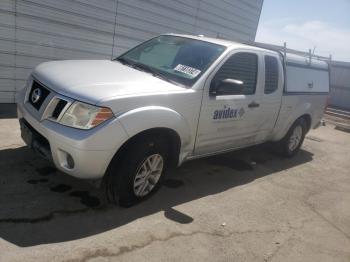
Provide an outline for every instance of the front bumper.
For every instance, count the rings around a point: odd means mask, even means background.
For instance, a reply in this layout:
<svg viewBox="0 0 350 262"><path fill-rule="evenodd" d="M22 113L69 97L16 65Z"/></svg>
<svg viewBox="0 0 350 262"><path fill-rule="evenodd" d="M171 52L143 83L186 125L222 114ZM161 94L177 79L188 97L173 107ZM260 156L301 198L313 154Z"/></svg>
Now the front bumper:
<svg viewBox="0 0 350 262"><path fill-rule="evenodd" d="M90 130L81 130L68 127L62 125L48 120L44 120L40 121L35 118L28 112L23 104L18 103L18 117L23 127L23 123L31 129L34 135L32 142L29 146L39 153L52 161L58 169L65 173L79 178L90 179L95 179L100 178L104 175L111 160L118 149L128 138L126 133L117 119L113 119L107 123L102 124ZM72 158L74 165L71 164Z"/></svg>

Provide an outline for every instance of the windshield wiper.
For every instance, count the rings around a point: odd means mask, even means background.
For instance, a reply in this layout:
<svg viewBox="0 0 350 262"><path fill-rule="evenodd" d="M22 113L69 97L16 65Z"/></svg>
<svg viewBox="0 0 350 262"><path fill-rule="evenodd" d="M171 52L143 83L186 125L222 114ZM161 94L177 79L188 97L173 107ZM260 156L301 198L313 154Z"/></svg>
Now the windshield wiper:
<svg viewBox="0 0 350 262"><path fill-rule="evenodd" d="M150 73L154 76L161 79L174 84L179 85L179 83L170 79L163 74L161 73L157 70L152 69L151 67L144 64L135 62L135 63L130 64L133 66L131 67L137 68L143 71Z"/></svg>
<svg viewBox="0 0 350 262"><path fill-rule="evenodd" d="M121 57L114 59L120 62L125 65L131 66L131 67L139 69L146 72L152 73L154 75L156 74L155 70L152 69L148 66L141 63L131 61L131 60Z"/></svg>
<svg viewBox="0 0 350 262"><path fill-rule="evenodd" d="M123 58L124 57L119 57L114 60L116 60L123 64L131 67L151 74L155 77L159 78L166 81L177 85L181 85L182 87L182 84L173 80L170 79L163 74L158 71L151 68L151 67L141 63L137 62L132 62L131 60Z"/></svg>
<svg viewBox="0 0 350 262"><path fill-rule="evenodd" d="M158 74L157 73L155 70L148 66L144 64L136 62L132 63L132 66L135 68L139 69L143 71L148 72L154 75Z"/></svg>
<svg viewBox="0 0 350 262"><path fill-rule="evenodd" d="M114 59L120 62L125 65L129 65L132 66L133 64L131 61L122 57L117 57L119 58Z"/></svg>

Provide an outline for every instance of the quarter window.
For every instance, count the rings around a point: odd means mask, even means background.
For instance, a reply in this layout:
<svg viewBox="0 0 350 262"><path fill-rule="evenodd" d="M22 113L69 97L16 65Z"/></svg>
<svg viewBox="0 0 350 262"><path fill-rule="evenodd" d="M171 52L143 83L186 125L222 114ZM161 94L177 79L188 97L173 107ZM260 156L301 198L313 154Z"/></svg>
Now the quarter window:
<svg viewBox="0 0 350 262"><path fill-rule="evenodd" d="M272 56L265 56L265 84L264 93L266 94L270 94L274 92L278 89L278 79L279 75L278 68L278 62L276 58Z"/></svg>
<svg viewBox="0 0 350 262"><path fill-rule="evenodd" d="M238 93L230 85L226 85L220 86L220 95L237 95L239 94L250 95L255 93L257 80L257 74L258 58L256 54L250 53L240 52L242 53L237 53L230 57L219 70L216 74L212 82L211 88L214 88L220 84L220 81L227 79L237 80L241 82L242 88Z"/></svg>

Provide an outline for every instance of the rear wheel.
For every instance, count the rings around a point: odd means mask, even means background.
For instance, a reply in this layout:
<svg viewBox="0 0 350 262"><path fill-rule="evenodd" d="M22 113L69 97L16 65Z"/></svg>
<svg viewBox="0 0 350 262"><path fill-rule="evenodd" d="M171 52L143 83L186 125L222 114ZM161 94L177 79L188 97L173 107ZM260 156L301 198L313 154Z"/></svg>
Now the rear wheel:
<svg viewBox="0 0 350 262"><path fill-rule="evenodd" d="M120 157L113 159L106 174L105 183L107 196L109 201L115 203L119 202L120 206L129 207L149 197L159 188L160 184L168 165L168 147L165 139L160 136L143 136L132 141L125 149Z"/></svg>
<svg viewBox="0 0 350 262"><path fill-rule="evenodd" d="M307 125L304 119L303 118L299 118L291 127L284 138L280 141L278 143L278 148L280 152L281 153L285 156L289 157L293 156L299 151L302 144L304 140L307 130Z"/></svg>

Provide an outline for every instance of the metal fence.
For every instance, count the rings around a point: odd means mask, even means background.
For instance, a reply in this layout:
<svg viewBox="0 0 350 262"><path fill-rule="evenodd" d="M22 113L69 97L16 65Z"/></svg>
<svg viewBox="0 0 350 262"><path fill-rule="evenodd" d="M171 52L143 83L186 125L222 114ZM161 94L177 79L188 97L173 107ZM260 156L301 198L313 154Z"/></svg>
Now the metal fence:
<svg viewBox="0 0 350 262"><path fill-rule="evenodd" d="M337 108L350 110L350 63L342 62L337 62L333 61L331 68L331 90L329 102L330 105Z"/></svg>

